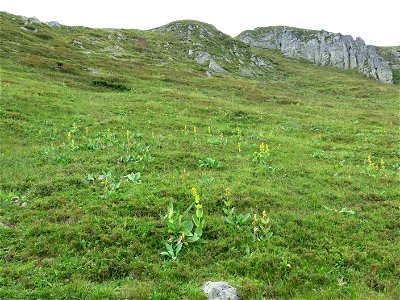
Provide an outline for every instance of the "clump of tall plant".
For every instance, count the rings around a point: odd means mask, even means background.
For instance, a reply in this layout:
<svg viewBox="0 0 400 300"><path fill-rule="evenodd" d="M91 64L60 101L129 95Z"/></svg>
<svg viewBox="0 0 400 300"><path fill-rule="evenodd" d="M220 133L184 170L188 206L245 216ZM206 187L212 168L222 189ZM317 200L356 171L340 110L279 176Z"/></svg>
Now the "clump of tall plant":
<svg viewBox="0 0 400 300"><path fill-rule="evenodd" d="M224 206L223 210L225 214L224 220L227 224L232 225L233 225L238 229L240 229L245 226L250 224L251 220L251 214L249 213L241 214L237 213L236 208L232 206L233 204L233 200L231 192L229 189L227 189L225 195L224 203L225 207Z"/></svg>
<svg viewBox="0 0 400 300"><path fill-rule="evenodd" d="M257 164L267 165L268 164L268 160L270 157L271 156L268 144L263 142L262 142L259 147L259 151L253 153L253 157L252 161Z"/></svg>
<svg viewBox="0 0 400 300"><path fill-rule="evenodd" d="M382 157L379 162L374 162L372 159L371 155L369 155L367 159L368 164L367 173L368 175L373 176L374 176L380 173L383 173L385 170L386 169L384 161Z"/></svg>
<svg viewBox="0 0 400 300"><path fill-rule="evenodd" d="M165 244L166 251L160 253L174 260L177 260L183 246L199 241L203 233L203 229L205 226L203 207L200 201L200 197L196 189L194 186L191 190L193 201L182 215L179 210L175 210L173 203L169 203L166 214L161 217L167 228L169 237ZM193 207L196 209L191 213Z"/></svg>
<svg viewBox="0 0 400 300"><path fill-rule="evenodd" d="M225 195L224 203L225 207L224 206L223 210L225 214L224 221L228 224L235 227L235 230L239 230L243 233L246 232L250 234L251 223L252 225L254 241L269 241L273 234L271 230L270 219L264 209L260 217L256 212L252 218L250 213L238 213L233 205L233 199L231 191L227 188Z"/></svg>
<svg viewBox="0 0 400 300"><path fill-rule="evenodd" d="M269 241L273 234L271 230L270 220L265 210L263 210L261 217L256 214L254 214L253 219L252 226L253 224L253 232L254 238L258 241Z"/></svg>

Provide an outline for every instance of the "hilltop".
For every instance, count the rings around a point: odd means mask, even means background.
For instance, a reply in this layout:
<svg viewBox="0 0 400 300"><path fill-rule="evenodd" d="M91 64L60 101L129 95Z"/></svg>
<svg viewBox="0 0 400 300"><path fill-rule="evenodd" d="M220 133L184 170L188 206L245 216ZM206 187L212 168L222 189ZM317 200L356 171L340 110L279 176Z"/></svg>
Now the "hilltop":
<svg viewBox="0 0 400 300"><path fill-rule="evenodd" d="M148 31L120 29L97 29L44 22L0 12L0 271L0 299L206 299L200 287L207 281L226 281L237 288L243 299L398 299L400 270L399 151L399 84L383 84L355 70L316 65L304 59L289 57L277 49L258 47L224 34L211 25L189 20L179 21ZM377 49L393 66L397 65L393 49Z"/></svg>
<svg viewBox="0 0 400 300"><path fill-rule="evenodd" d="M187 54L193 58L199 64L207 64L209 69L206 74L210 76L213 74L236 74L248 77L254 77L258 75L268 76L270 73L271 66L266 60L252 52L246 44L238 40L234 39L218 30L213 26L205 23L190 20L176 21L155 29L152 31L168 33L182 41L187 49Z"/></svg>

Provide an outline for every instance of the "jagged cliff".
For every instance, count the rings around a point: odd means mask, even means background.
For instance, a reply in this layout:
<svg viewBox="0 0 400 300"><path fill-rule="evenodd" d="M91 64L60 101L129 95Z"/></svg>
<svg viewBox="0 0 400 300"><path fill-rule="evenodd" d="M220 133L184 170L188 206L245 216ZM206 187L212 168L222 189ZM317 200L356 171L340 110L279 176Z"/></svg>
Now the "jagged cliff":
<svg viewBox="0 0 400 300"><path fill-rule="evenodd" d="M289 57L305 59L319 65L336 67L346 69L356 69L363 74L385 83L393 83L393 77L391 69L388 63L377 52L374 46L366 45L362 39L358 37L354 40L351 36L338 33L332 33L325 31L320 31L308 30L286 27L269 27L265 28L259 28L242 32L237 38L251 46L272 49L278 49L285 55Z"/></svg>

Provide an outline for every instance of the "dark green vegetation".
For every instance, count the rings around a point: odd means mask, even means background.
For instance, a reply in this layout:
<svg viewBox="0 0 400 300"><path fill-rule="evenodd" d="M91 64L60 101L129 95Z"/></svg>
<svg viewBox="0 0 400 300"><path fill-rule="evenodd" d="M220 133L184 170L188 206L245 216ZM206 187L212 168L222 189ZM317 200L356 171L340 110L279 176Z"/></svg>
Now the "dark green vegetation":
<svg viewBox="0 0 400 300"><path fill-rule="evenodd" d="M121 51L108 36L116 31L66 27L55 29L36 23L27 32L20 29L25 23L15 16L1 13L0 52L1 78L0 135L0 299L202 299L201 285L207 280L225 280L238 288L244 299L398 299L400 295L400 206L398 184L400 163L399 140L399 86L378 83L355 72L318 67L285 58L275 51L257 51L272 64L271 75L259 81L232 77L204 77L204 69L188 58L182 44L169 34L131 30L120 30L128 39L120 41ZM197 189L204 212L205 226L200 241L183 247L176 262L161 254L170 235L162 219L170 202L182 212L193 202L192 187ZM254 238L246 214L262 213L265 209L274 235L265 241ZM235 207L238 217L229 216L238 227L224 221L226 208ZM268 155L260 155L260 143L268 143ZM231 191L231 203L226 204L226 189Z"/></svg>

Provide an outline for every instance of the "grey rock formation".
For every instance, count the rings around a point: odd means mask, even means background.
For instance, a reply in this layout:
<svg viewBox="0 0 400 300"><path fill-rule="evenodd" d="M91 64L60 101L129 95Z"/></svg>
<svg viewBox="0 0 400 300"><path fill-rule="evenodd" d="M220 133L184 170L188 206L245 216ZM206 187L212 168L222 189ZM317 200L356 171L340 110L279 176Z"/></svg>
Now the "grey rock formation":
<svg viewBox="0 0 400 300"><path fill-rule="evenodd" d="M42 23L39 19L35 17L31 17L27 18L25 16L24 21L25 19L25 24L42 24Z"/></svg>
<svg viewBox="0 0 400 300"><path fill-rule="evenodd" d="M52 28L61 28L61 24L59 22L55 21L49 21L51 22L47 22L47 25Z"/></svg>
<svg viewBox="0 0 400 300"><path fill-rule="evenodd" d="M107 36L108 40L116 40L117 42L121 42L127 40L126 36L125 36L119 32L114 35L115 34L110 34Z"/></svg>
<svg viewBox="0 0 400 300"><path fill-rule="evenodd" d="M199 64L203 64L209 61L211 58L210 54L207 52L201 51L199 51L195 53L196 57L195 56L195 61Z"/></svg>
<svg viewBox="0 0 400 300"><path fill-rule="evenodd" d="M222 67L213 60L211 58L209 65L209 69L215 72L215 73L222 74L228 74L228 72Z"/></svg>
<svg viewBox="0 0 400 300"><path fill-rule="evenodd" d="M247 77L254 77L253 71L251 69L239 67L238 70L239 73Z"/></svg>
<svg viewBox="0 0 400 300"><path fill-rule="evenodd" d="M250 59L250 61L256 65L256 66L265 67L270 67L270 65L265 62L266 61L261 58L260 58L253 54Z"/></svg>
<svg viewBox="0 0 400 300"><path fill-rule="evenodd" d="M258 28L252 31L246 31L237 36L240 40L251 46L272 49L278 49L285 55L289 57L305 59L318 65L329 66L346 69L356 69L363 74L385 83L392 83L392 73L388 63L377 52L374 46L368 45L359 37L354 40L351 36L326 32L327 31L317 31L307 30L285 27L270 27L266 28Z"/></svg>
<svg viewBox="0 0 400 300"><path fill-rule="evenodd" d="M202 288L207 297L208 300L240 300L240 298L238 294L236 289L225 282L206 282L203 286Z"/></svg>
<svg viewBox="0 0 400 300"><path fill-rule="evenodd" d="M268 63L266 59L256 56L246 44L223 33L211 25L197 21L187 20L176 21L154 29L151 31L166 33L170 34L179 40L188 56L192 58L197 63L209 67L205 74L210 77L214 75L224 75L228 76L235 75L250 77L262 76L266 75L273 66ZM170 50L168 47L164 49Z"/></svg>
<svg viewBox="0 0 400 300"><path fill-rule="evenodd" d="M73 40L72 43L72 45L76 46L82 49L85 49L82 43L83 42L81 42L77 40Z"/></svg>
<svg viewBox="0 0 400 300"><path fill-rule="evenodd" d="M11 198L11 201L15 203L17 205L21 207L25 207L27 206L27 202L23 201L16 196L15 196Z"/></svg>
<svg viewBox="0 0 400 300"><path fill-rule="evenodd" d="M392 46L390 47L377 47L377 49L380 55L387 61L388 61L390 66L393 71L398 72L400 69L400 46Z"/></svg>

